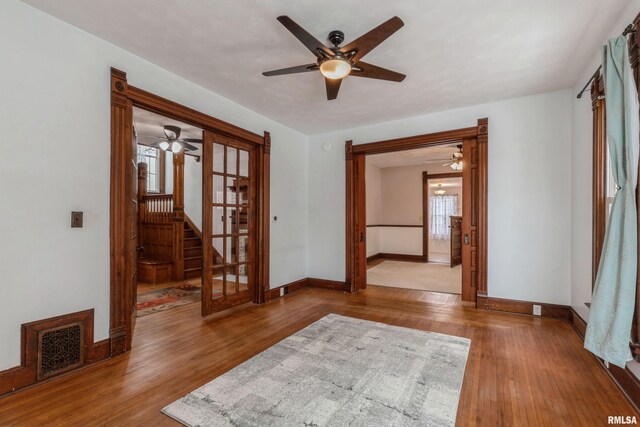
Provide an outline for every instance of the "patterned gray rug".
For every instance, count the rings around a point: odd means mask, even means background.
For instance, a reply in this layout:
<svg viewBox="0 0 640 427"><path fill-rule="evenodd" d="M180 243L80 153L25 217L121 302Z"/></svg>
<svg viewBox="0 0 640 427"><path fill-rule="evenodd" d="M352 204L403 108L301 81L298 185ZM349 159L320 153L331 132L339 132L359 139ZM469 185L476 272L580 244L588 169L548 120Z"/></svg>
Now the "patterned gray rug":
<svg viewBox="0 0 640 427"><path fill-rule="evenodd" d="M470 343L469 339L405 328L330 314L282 341L163 409L165 414L188 426L454 426L462 381Z"/></svg>

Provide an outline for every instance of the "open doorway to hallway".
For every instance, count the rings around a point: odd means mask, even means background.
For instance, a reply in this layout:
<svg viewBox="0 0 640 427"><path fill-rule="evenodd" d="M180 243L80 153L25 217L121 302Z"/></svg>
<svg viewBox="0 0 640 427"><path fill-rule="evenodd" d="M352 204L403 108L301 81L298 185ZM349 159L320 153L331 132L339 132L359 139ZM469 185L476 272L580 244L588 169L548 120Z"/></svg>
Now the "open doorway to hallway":
<svg viewBox="0 0 640 427"><path fill-rule="evenodd" d="M366 216L367 284L372 285L456 294L461 294L462 278L462 240L461 227L463 206L462 187L462 156L460 147L456 143L366 156L365 180L366 196Z"/></svg>
<svg viewBox="0 0 640 427"><path fill-rule="evenodd" d="M203 262L202 237L202 129L134 106L133 111L134 136L137 150L138 180L138 250L135 313L140 317L201 301L202 267Z"/></svg>

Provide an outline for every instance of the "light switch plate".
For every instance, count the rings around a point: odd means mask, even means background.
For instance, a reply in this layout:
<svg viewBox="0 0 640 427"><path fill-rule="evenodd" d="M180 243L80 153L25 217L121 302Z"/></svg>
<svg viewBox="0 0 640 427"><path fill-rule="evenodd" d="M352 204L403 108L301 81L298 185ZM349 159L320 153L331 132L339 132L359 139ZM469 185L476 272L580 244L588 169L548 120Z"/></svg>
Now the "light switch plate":
<svg viewBox="0 0 640 427"><path fill-rule="evenodd" d="M83 226L83 212L73 211L75 212L71 212L71 227L74 228L82 228Z"/></svg>

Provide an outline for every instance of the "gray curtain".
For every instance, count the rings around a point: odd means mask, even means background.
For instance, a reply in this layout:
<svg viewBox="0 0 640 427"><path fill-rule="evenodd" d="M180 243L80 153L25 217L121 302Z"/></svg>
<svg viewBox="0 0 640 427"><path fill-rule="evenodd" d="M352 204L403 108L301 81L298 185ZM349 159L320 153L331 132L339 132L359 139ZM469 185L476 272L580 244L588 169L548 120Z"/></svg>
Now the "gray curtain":
<svg viewBox="0 0 640 427"><path fill-rule="evenodd" d="M637 182L639 131L639 117L638 98L629 58L626 36L610 39L604 50L603 70L605 79L607 140L613 176L618 187L607 224L603 249L597 273L585 340L585 348L606 361L624 368L630 357L629 343L635 303L637 264L637 224L635 191Z"/></svg>

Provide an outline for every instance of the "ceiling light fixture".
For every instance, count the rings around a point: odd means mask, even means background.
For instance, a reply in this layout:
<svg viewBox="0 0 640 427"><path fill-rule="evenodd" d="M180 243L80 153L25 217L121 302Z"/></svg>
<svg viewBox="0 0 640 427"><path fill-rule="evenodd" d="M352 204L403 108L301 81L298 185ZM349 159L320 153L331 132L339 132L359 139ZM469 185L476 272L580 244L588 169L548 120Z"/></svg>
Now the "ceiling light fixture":
<svg viewBox="0 0 640 427"><path fill-rule="evenodd" d="M462 161L457 161L453 163L452 162L451 167L452 169L457 171L461 171L463 166Z"/></svg>
<svg viewBox="0 0 640 427"><path fill-rule="evenodd" d="M178 153L181 151L182 147L180 143L176 141L175 141L171 143L171 150L172 152L177 154Z"/></svg>
<svg viewBox="0 0 640 427"><path fill-rule="evenodd" d="M334 59L330 59L325 61L320 64L320 71L323 76L330 79L341 79L347 76L351 72L352 68L350 62L341 58L335 57Z"/></svg>
<svg viewBox="0 0 640 427"><path fill-rule="evenodd" d="M163 150L164 151L166 151L169 147L170 146L169 142L165 141L163 141L158 144L159 148Z"/></svg>
<svg viewBox="0 0 640 427"><path fill-rule="evenodd" d="M439 195L444 195L446 192L446 190L442 189L442 184L438 184L438 189L436 190L434 190L434 194Z"/></svg>

